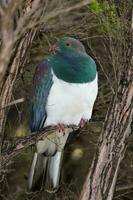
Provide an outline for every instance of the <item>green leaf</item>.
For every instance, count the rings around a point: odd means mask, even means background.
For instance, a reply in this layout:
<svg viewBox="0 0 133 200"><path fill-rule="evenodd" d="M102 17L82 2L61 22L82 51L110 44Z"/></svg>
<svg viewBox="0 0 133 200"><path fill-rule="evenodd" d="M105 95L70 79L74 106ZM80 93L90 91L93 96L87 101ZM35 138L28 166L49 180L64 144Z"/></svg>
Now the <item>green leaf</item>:
<svg viewBox="0 0 133 200"><path fill-rule="evenodd" d="M89 7L93 13L94 12L96 14L101 14L102 10L100 5L98 1L97 0L93 0L90 5Z"/></svg>

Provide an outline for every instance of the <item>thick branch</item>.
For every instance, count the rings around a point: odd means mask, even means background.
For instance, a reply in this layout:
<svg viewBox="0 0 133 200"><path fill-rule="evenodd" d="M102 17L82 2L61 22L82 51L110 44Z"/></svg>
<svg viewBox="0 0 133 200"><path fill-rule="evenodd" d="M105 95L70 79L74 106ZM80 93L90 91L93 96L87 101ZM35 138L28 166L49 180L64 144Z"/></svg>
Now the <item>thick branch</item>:
<svg viewBox="0 0 133 200"><path fill-rule="evenodd" d="M9 104L9 103L11 99L13 87L17 77L18 72L24 67L24 64L26 60L26 56L27 50L31 44L32 41L35 35L35 32L34 32L30 31L32 32L27 33L25 37L21 39L21 40L18 46L17 47L17 53L13 56L15 56L11 63L10 68L9 75L7 76L1 91L0 96L0 108L2 108ZM6 117L8 107L4 109L0 109L0 149L3 140L4 134L4 129Z"/></svg>
<svg viewBox="0 0 133 200"><path fill-rule="evenodd" d="M1 162L2 160L2 165L4 165L10 160L14 157L22 152L22 150L23 150L34 144L39 140L46 137L52 133L53 132L57 131L57 128L55 127L49 127L45 128L43 131L37 132L35 132L25 137L18 139L17 140L12 146L5 150L4 149L1 155L2 159ZM89 124L92 123L100 123L98 122L102 123L103 118L96 118L91 120L90 119ZM70 132L79 129L79 127L74 125L69 125L71 126L68 126L64 129L70 129Z"/></svg>
<svg viewBox="0 0 133 200"><path fill-rule="evenodd" d="M120 163L125 153L126 147L126 140L128 137L131 131L131 125L133 114L133 83L130 78L130 81L128 87L123 88L119 88L119 92L123 91L122 96L122 101L119 101L117 97L116 96L114 97L107 115L105 122L104 128L98 145L99 149L97 149L91 168L88 176L84 185L82 193L80 199L83 200L103 200L101 199L111 200L113 197L114 190L119 168ZM132 72L132 76L133 78L133 74Z"/></svg>
<svg viewBox="0 0 133 200"><path fill-rule="evenodd" d="M2 167L10 160L17 155L23 151L21 150L23 150L34 144L39 140L43 138L43 139L49 135L50 134L58 130L57 129L56 127L48 127L42 131L38 132L35 132L23 138L18 139L14 144L14 145L3 151L1 155L1 159ZM77 130L79 127L73 125L71 126L64 128L66 129Z"/></svg>
<svg viewBox="0 0 133 200"><path fill-rule="evenodd" d="M85 182L81 195L80 200L112 200L120 164L125 154L127 144L126 141L129 136L131 132L131 125L133 117L133 66L132 41L133 38L131 36L131 42L127 50L126 57L126 63L123 67L122 74L120 71L118 80L120 80L117 91L113 98L106 117L105 122L101 136L99 140L98 148L95 155L91 166L90 171Z"/></svg>

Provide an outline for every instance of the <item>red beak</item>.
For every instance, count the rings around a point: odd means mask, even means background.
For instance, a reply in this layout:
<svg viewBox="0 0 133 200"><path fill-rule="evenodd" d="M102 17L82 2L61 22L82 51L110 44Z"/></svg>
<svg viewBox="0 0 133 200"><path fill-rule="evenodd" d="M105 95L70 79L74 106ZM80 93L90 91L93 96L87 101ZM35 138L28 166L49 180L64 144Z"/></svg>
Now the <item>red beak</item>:
<svg viewBox="0 0 133 200"><path fill-rule="evenodd" d="M56 44L52 45L49 46L49 51L55 54L57 52L60 50L59 46Z"/></svg>

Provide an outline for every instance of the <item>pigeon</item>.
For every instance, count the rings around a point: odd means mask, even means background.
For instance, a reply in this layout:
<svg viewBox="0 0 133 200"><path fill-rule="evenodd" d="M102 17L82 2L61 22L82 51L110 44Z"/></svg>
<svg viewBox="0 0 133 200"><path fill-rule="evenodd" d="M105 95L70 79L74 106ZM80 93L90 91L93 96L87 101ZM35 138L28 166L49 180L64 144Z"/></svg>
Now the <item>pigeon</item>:
<svg viewBox="0 0 133 200"><path fill-rule="evenodd" d="M97 73L96 64L92 57L88 55L83 44L78 40L74 38L70 37L64 37L59 39L57 43L50 47L50 49L52 52L47 58L43 59L37 67L36 67L33 79L33 91L31 115L30 128L32 133L36 133L44 129L49 126L57 127L56 131L48 135L48 136L37 142L36 147L36 151L34 155L31 167L28 178L28 188L31 192L36 186L44 187L46 191L51 192L56 192L60 186L61 168L63 156L64 149L67 143L68 144L70 139L76 135L72 130L72 128L65 129L65 127L73 125L82 127L91 119L94 103L96 99L98 91L98 77Z"/></svg>

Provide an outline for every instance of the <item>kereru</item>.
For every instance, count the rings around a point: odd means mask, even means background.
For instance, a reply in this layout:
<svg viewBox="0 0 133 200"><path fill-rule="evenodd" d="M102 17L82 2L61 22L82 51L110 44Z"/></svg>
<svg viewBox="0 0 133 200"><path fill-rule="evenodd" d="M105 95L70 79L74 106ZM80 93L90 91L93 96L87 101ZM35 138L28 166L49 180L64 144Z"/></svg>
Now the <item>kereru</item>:
<svg viewBox="0 0 133 200"><path fill-rule="evenodd" d="M49 191L53 192L57 190L59 186L60 174L63 151L65 145L68 141L70 135L71 129L68 129L64 134L65 126L70 125L79 125L83 126L85 122L91 118L93 106L98 92L97 74L95 61L87 54L83 45L80 41L70 37L64 37L59 40L56 44L51 47L53 53L41 62L36 68L33 80L33 95L30 127L32 132L36 132L48 126L57 126L58 130L42 140L37 143L37 150L34 156L28 179L28 187L30 191L37 185L39 180L43 181L45 188Z"/></svg>

